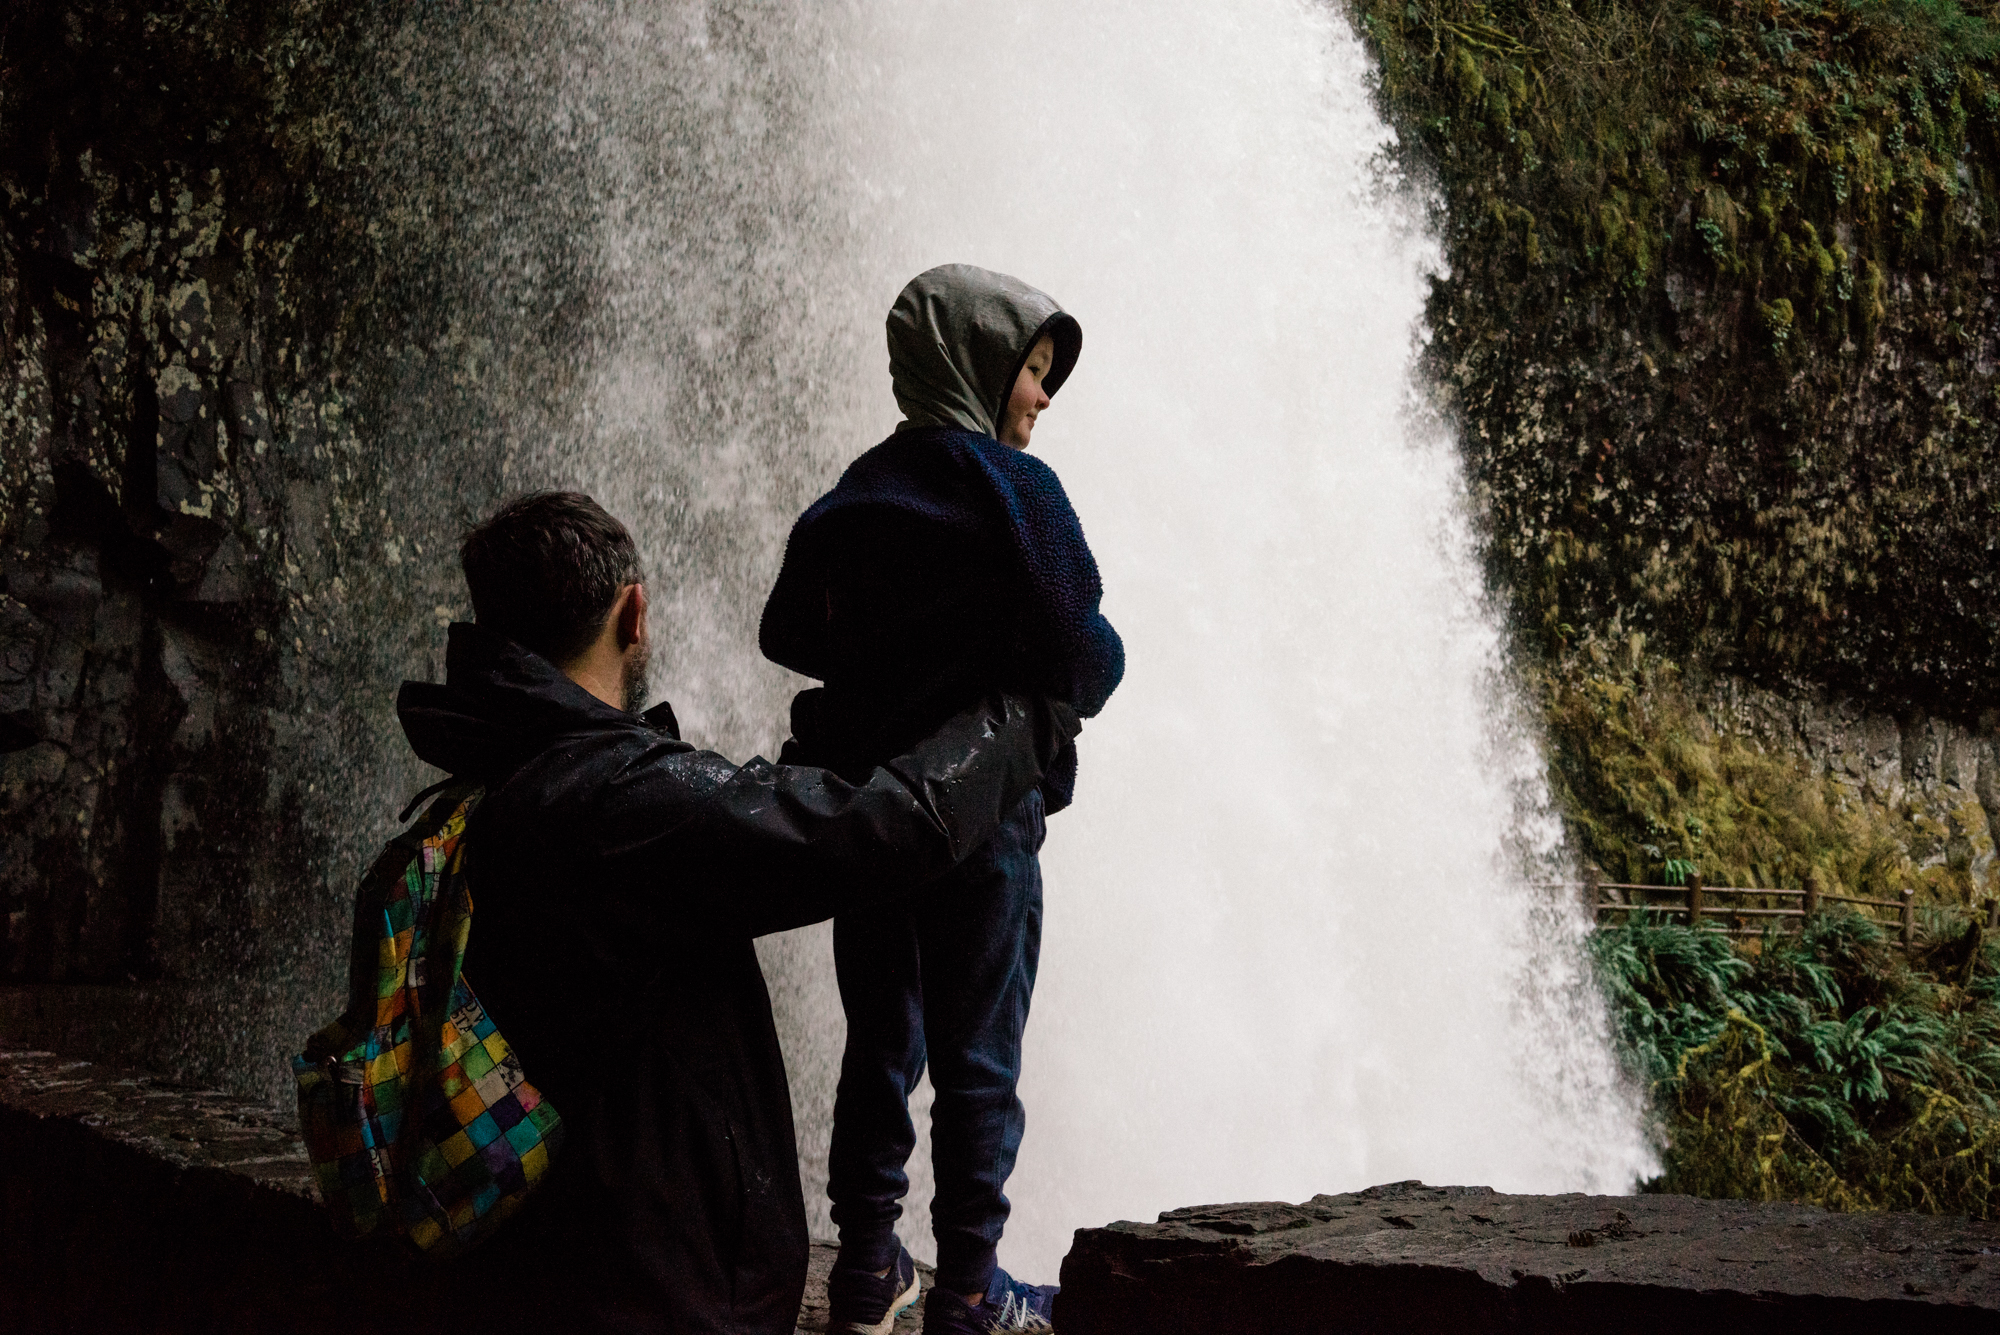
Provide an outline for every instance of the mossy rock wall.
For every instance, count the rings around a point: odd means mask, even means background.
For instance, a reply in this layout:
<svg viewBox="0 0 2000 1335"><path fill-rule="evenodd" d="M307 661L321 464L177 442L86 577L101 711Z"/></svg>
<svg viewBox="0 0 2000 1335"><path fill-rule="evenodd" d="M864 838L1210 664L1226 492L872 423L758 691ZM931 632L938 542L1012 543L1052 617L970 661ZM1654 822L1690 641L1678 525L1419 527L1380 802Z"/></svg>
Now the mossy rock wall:
<svg viewBox="0 0 2000 1335"><path fill-rule="evenodd" d="M1891 898L1914 889L1919 905L1977 905L2000 892L2000 714L1991 711L1972 729L1938 716L1871 712L1854 699L1799 685L1777 692L1734 677L1693 677L1656 658L1628 672L1584 661L1542 676L1555 788L1581 856L1614 883L1658 884L1669 862L1696 868L1707 885L1800 888L1811 877L1828 890Z"/></svg>
<svg viewBox="0 0 2000 1335"><path fill-rule="evenodd" d="M323 1019L341 980L354 874L424 775L400 739L390 706L397 680L436 668L438 629L463 603L452 554L457 532L504 488L508 449L545 428L571 367L543 352L591 308L559 249L526 256L505 249L520 210L559 230L569 223L527 164L542 157L540 7L497 5L445 12L350 0L275 5L222 0L142 5L113 0L24 0L0 11L0 761L0 986L0 1017L13 1037L51 1042L261 1093L285 1078L273 1057Z"/></svg>
<svg viewBox="0 0 2000 1335"><path fill-rule="evenodd" d="M1920 886L1928 899L1991 894L1991 810L1993 709L2000 704L2000 38L1990 7L1933 0L1356 0L1352 11L1382 60L1380 92L1406 168L1434 186L1450 270L1433 289L1425 370L1461 440L1491 577L1547 714L1553 780L1579 851L1619 879L1658 881L1671 861L1695 863L1707 879L1794 887L1815 870L1833 888ZM1933 731L1966 756L1951 782L1920 777Z"/></svg>
<svg viewBox="0 0 2000 1335"><path fill-rule="evenodd" d="M1434 290L1427 367L1461 432L1492 571L1528 647L1557 660L1588 639L1630 642L1772 683L1801 678L1889 709L1919 708L1972 722L2000 688L2000 244L2000 68L1989 18L1944 0L1579 0L1357 0L1358 19L1382 58L1382 96L1412 166L1437 182L1451 273Z"/></svg>

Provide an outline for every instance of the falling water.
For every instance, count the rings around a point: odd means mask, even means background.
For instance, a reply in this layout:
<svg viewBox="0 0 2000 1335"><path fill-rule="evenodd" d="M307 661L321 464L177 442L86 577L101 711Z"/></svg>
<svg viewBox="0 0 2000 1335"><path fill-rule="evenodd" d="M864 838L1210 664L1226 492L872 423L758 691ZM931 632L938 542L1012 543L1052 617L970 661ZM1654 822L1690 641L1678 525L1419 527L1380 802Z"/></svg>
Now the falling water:
<svg viewBox="0 0 2000 1335"><path fill-rule="evenodd" d="M1035 448L1064 478L1104 570L1107 612L1129 645L1126 683L1084 735L1077 806L1050 824L1044 953L1022 1084L1030 1116L1003 1263L1051 1280L1074 1227L1207 1201L1301 1197L1408 1177L1537 1191L1626 1189L1648 1157L1581 962L1582 914L1527 884L1562 858L1531 742L1514 723L1495 621L1481 602L1454 451L1411 386L1427 274L1441 262L1410 193L1381 166L1389 134L1370 104L1368 57L1338 10L1294 0L709 5L629 2L577 6L548 42L563 85L554 137L591 179L589 248L603 294L573 439L512 458L514 480L583 483L630 521L645 547L667 641L654 677L697 741L739 755L776 746L795 679L756 657L754 625L793 514L894 425L880 321L904 280L940 261L974 261L1042 285L1079 316L1086 334L1080 367L1038 427ZM824 1234L824 1157L842 1026L824 927L763 943L794 1081L809 1199ZM920 1151L907 1240L928 1255L927 1176Z"/></svg>

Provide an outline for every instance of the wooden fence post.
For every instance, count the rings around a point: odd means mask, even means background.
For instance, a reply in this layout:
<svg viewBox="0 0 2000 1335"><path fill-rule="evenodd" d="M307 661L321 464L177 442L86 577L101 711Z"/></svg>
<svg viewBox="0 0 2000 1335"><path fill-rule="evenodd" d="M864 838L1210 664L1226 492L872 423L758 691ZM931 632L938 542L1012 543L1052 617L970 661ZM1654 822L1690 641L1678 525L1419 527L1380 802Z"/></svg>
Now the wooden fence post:
<svg viewBox="0 0 2000 1335"><path fill-rule="evenodd" d="M1703 887L1698 872L1690 874L1687 884L1689 923L1691 929L1699 930L1702 911Z"/></svg>
<svg viewBox="0 0 2000 1335"><path fill-rule="evenodd" d="M1957 983L1960 988L1969 988L1973 983L1983 952L1986 930L1982 919L1975 917L1971 924L1964 944L1966 953L1958 972Z"/></svg>
<svg viewBox="0 0 2000 1335"><path fill-rule="evenodd" d="M1987 902L1987 918L1986 925L1989 931L2000 931L2000 898L1990 898Z"/></svg>
<svg viewBox="0 0 2000 1335"><path fill-rule="evenodd" d="M1586 864L1584 876L1584 898L1593 925L1601 915L1600 871L1595 864Z"/></svg>
<svg viewBox="0 0 2000 1335"><path fill-rule="evenodd" d="M1905 888L1901 891L1902 903L1901 915L1902 943L1906 951L1913 947L1915 931L1914 904L1914 889Z"/></svg>
<svg viewBox="0 0 2000 1335"><path fill-rule="evenodd" d="M1808 873L1804 881L1804 915L1809 919L1817 914L1819 907L1820 884L1816 873Z"/></svg>

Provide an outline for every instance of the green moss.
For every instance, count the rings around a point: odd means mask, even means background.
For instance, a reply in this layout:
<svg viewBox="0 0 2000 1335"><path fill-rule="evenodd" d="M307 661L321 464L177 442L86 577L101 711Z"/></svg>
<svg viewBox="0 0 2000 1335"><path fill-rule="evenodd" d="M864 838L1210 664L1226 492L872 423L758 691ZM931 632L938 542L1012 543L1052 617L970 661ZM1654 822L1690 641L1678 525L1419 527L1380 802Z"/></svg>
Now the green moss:
<svg viewBox="0 0 2000 1335"><path fill-rule="evenodd" d="M1433 294L1428 367L1461 431L1495 585L1509 596L1524 644L1558 660L1579 626L1616 640L1637 631L1676 655L1759 678L1803 677L1876 698L1964 716L2000 687L2000 567L1990 535L2000 504L2000 446L1992 429L2000 338L1985 307L2000 232L2000 31L1988 8L1942 0L1354 0L1357 17L1381 58L1381 98L1415 167L1441 184L1450 271Z"/></svg>
<svg viewBox="0 0 2000 1335"><path fill-rule="evenodd" d="M1826 891L1881 897L1914 886L1922 903L1970 908L1994 890L1965 859L1939 861L1923 856L1941 841L1927 807L1866 798L1800 756L1712 726L1675 664L1627 647L1621 656L1593 643L1539 678L1552 758L1552 787L1578 850L1617 883L1659 884L1668 859L1692 862L1708 884L1801 889L1810 876Z"/></svg>

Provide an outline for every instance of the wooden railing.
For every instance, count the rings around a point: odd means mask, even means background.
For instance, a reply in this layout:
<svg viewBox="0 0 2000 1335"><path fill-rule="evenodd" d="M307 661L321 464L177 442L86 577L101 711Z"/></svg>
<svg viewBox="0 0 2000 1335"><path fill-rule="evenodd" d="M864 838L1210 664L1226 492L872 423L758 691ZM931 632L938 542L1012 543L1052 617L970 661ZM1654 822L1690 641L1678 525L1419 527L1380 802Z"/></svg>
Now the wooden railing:
<svg viewBox="0 0 2000 1335"><path fill-rule="evenodd" d="M1905 887L1895 900L1822 891L1811 877L1803 889L1707 886L1696 877L1680 887L1607 882L1591 878L1581 882L1545 883L1579 891L1598 923L1643 910L1681 918L1705 929L1743 937L1761 937L1772 925L1795 928L1827 902L1857 906L1884 925L1895 929L1904 948L1915 946L1915 891ZM2000 899L1987 899L1985 906L1985 926L1988 931L2000 930Z"/></svg>

